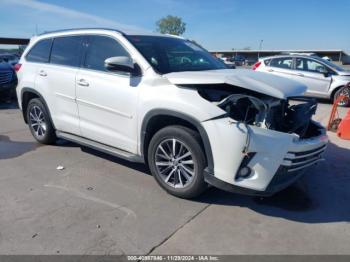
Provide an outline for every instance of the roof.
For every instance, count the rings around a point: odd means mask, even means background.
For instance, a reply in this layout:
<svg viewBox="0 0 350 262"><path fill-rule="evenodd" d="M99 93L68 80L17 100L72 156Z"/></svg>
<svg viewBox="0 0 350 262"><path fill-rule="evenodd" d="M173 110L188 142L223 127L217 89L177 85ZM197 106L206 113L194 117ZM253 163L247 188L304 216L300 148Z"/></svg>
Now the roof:
<svg viewBox="0 0 350 262"><path fill-rule="evenodd" d="M178 37L180 36L176 36L168 34L162 34L148 31L140 30L121 30L114 28L69 28L71 29L66 29L51 31L44 32L38 35L39 36L43 36L49 34L60 33L71 32L80 31L99 30L109 31L116 32L122 35L142 35L159 36Z"/></svg>
<svg viewBox="0 0 350 262"><path fill-rule="evenodd" d="M53 33L59 33L79 31L92 30L101 30L112 31L117 32L123 35L126 34L122 31L117 29L107 28L73 28L69 29L65 29L49 31L44 32L40 34L37 35L40 36Z"/></svg>
<svg viewBox="0 0 350 262"><path fill-rule="evenodd" d="M30 41L39 38L45 38L46 35L55 34L66 33L78 31L102 30L116 32L122 35L138 35L157 36L179 38L183 39L183 37L169 34L164 34L153 32L142 30L121 30L113 28L72 28L70 29L66 29L50 31L44 32L40 34L32 36L30 39L20 38L1 38L0 36L0 44L17 45L27 45L31 42Z"/></svg>
<svg viewBox="0 0 350 262"><path fill-rule="evenodd" d="M211 53L342 53L347 55L346 51L345 51L341 49L309 49L289 50L284 49L280 50L267 50L263 49L265 50L210 50Z"/></svg>
<svg viewBox="0 0 350 262"><path fill-rule="evenodd" d="M282 57L291 57L308 58L314 58L314 59L323 61L324 60L320 57L316 55L302 54L298 53L294 53L292 54L281 54L269 56L261 57L261 59L279 58Z"/></svg>

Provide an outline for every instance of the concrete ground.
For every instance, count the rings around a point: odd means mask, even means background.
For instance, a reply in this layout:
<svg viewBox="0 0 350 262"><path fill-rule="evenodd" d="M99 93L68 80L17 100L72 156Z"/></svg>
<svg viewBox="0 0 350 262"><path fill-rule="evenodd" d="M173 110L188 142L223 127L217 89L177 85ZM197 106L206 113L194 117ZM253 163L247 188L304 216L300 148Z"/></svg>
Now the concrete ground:
<svg viewBox="0 0 350 262"><path fill-rule="evenodd" d="M192 201L179 199L166 194L157 184L144 166L132 164L65 141L60 141L54 146L41 146L34 141L17 108L2 105L0 109L0 254L350 254L350 164L350 141L339 140L333 133L329 133L331 141L326 152L326 161L312 168L297 184L270 198L257 198L227 193L213 188L209 190L200 198ZM315 118L325 124L330 110L330 105L322 101ZM55 169L61 165L63 170Z"/></svg>

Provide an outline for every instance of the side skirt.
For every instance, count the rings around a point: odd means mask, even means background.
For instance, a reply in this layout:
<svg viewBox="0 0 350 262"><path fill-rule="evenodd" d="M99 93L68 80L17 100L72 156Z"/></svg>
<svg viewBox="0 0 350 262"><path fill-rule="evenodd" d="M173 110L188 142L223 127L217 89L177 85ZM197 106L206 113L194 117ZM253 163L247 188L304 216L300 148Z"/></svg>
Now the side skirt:
<svg viewBox="0 0 350 262"><path fill-rule="evenodd" d="M120 149L103 144L100 143L92 140L68 133L67 133L60 131L56 131L56 136L75 143L94 149L102 152L108 154L127 160L133 162L144 163L144 161L143 157Z"/></svg>

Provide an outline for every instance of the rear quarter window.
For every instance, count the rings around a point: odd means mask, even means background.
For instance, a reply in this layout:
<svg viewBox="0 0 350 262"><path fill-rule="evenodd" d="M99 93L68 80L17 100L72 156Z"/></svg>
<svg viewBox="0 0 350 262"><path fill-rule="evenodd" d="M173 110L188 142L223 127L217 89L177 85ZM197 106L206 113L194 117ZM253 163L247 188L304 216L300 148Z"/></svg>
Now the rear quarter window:
<svg viewBox="0 0 350 262"><path fill-rule="evenodd" d="M292 69L293 58L291 57L279 57L281 58L276 58L272 59L270 63L270 67L275 67L285 69Z"/></svg>
<svg viewBox="0 0 350 262"><path fill-rule="evenodd" d="M264 62L264 63L267 67L270 63L271 59L265 59Z"/></svg>
<svg viewBox="0 0 350 262"><path fill-rule="evenodd" d="M33 62L46 63L49 61L51 45L52 43L52 39L44 39L35 44L31 49L26 56L26 60L30 62Z"/></svg>

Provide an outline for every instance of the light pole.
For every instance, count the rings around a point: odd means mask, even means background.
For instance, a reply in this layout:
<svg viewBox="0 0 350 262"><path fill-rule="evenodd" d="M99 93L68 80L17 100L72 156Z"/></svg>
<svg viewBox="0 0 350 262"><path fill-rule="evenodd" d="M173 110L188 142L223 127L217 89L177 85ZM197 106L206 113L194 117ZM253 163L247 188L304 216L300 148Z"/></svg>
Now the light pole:
<svg viewBox="0 0 350 262"><path fill-rule="evenodd" d="M259 46L258 59L260 58L260 52L262 48L263 40L260 40Z"/></svg>

